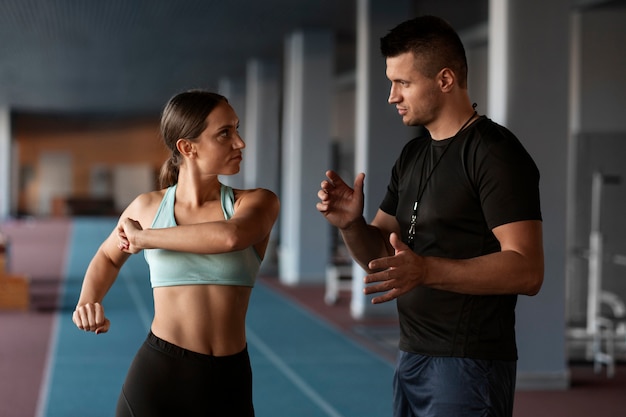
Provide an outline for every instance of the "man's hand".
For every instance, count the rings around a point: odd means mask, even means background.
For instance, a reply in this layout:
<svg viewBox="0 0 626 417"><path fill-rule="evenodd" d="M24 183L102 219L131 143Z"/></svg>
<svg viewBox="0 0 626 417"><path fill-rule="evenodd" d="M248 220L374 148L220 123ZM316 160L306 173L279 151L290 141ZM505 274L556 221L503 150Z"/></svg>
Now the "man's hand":
<svg viewBox="0 0 626 417"><path fill-rule="evenodd" d="M366 295L384 292L386 293L372 299L372 304L384 303L395 299L399 296L408 292L421 284L425 273L425 267L423 257L416 254L405 244L401 241L399 237L396 233L392 233L389 240L395 251L395 255L372 260L368 265L370 270L379 271L368 275L364 278L365 284L377 283L365 287L364 292Z"/></svg>
<svg viewBox="0 0 626 417"><path fill-rule="evenodd" d="M350 188L336 172L330 170L326 172L327 180L322 181L320 189L317 194L320 200L316 205L317 210L324 215L330 224L340 229L344 229L348 227L358 219L362 217L364 204L363 186L365 174L361 172L356 178L354 184L354 188Z"/></svg>

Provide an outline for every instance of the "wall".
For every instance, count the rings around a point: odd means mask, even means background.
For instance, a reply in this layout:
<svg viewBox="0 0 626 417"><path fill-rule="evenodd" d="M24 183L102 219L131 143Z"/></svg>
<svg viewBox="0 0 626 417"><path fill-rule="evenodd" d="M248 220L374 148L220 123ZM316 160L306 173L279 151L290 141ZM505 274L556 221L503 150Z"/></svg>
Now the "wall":
<svg viewBox="0 0 626 417"><path fill-rule="evenodd" d="M587 11L582 14L581 27L581 52L580 69L581 73L580 82L581 97L580 106L580 130L588 132L626 132L626 119L623 112L626 107L626 83L623 78L626 73L626 54L623 47L626 42L626 5L621 4L613 7Z"/></svg>
<svg viewBox="0 0 626 417"><path fill-rule="evenodd" d="M116 195L113 189L103 190L102 183L94 180L99 176L111 175L111 180L116 169L135 165L151 167L154 173L152 189L156 187L156 181L161 165L169 155L159 136L159 117L133 119L78 117L56 117L36 115L24 115L16 114L13 123L13 139L19 155L18 160L20 177L18 187L18 213L22 215L63 215L68 209L62 204L68 197L103 197ZM48 194L42 187L43 180L42 176L41 161L51 155L64 156L71 165L70 174L71 182L69 195L51 196L54 201L47 203L41 201L42 196Z"/></svg>
<svg viewBox="0 0 626 417"><path fill-rule="evenodd" d="M603 288L616 293L622 300L626 300L626 267L612 262L612 257L617 254L626 255L626 241L624 215L626 208L626 168L624 164L626 153L626 119L623 114L626 107L626 83L623 78L626 73L626 57L623 46L626 42L626 5L617 5L612 7L583 11L574 19L575 40L573 47L574 64L577 68L572 83L572 132L570 142L570 160L571 168L569 208L568 269L567 307L570 324L583 327L586 320L588 264L586 255L589 245L589 235L591 228L591 177L594 171L600 171L604 174L621 176L621 183L603 186L601 230L604 235L606 255L603 272Z"/></svg>

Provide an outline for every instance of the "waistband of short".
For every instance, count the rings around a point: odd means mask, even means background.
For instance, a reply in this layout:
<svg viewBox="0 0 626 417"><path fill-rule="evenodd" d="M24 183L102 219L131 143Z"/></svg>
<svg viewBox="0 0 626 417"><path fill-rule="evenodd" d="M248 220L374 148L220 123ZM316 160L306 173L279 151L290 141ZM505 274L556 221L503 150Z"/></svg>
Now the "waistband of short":
<svg viewBox="0 0 626 417"><path fill-rule="evenodd" d="M190 359L194 359L202 361L220 362L239 361L243 358L248 358L247 344L241 352L230 355L222 356L218 356L200 353L183 348L160 338L150 331L146 339L145 343L155 349L171 356Z"/></svg>

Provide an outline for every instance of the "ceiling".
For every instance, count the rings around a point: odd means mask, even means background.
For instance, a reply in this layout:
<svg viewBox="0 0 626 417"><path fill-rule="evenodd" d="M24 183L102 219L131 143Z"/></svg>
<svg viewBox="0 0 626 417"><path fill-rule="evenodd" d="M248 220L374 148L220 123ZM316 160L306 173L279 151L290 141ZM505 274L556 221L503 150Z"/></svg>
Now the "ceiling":
<svg viewBox="0 0 626 417"><path fill-rule="evenodd" d="M193 88L216 89L221 77L245 78L246 63L252 58L281 61L285 36L299 29L330 28L335 35L336 73L340 74L354 70L355 52L356 0L0 0L0 104L17 112L78 113L150 113L160 110L169 97L182 90ZM487 21L489 0L410 0L414 14L430 13L445 17L458 31ZM606 3L606 0L571 0L580 3Z"/></svg>
<svg viewBox="0 0 626 417"><path fill-rule="evenodd" d="M356 0L0 0L0 105L18 112L71 112L76 113L111 112L148 113L160 109L170 96L184 89L195 88L216 89L220 77L245 77L246 64L251 58L281 60L285 35L300 29L331 28L335 34L336 72L352 71L355 60L355 40ZM464 21L470 9L486 18L487 0L423 0L414 2L445 9L445 4L456 3L453 9Z"/></svg>
<svg viewBox="0 0 626 417"><path fill-rule="evenodd" d="M171 95L183 89L199 87L215 89L219 76L244 76L246 61L252 57L267 59L278 58L284 35L300 27L330 26L336 30L338 39L352 36L354 29L354 8L351 1L314 0L298 1L265 0L261 1L227 0L0 0L0 102L14 109L32 111L149 111L162 106Z"/></svg>

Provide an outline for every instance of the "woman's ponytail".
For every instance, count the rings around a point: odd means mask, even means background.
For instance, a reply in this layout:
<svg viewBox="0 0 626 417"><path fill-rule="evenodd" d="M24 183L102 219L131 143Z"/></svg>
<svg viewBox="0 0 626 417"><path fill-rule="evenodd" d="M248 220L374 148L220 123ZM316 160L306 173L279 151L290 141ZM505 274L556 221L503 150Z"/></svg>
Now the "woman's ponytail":
<svg viewBox="0 0 626 417"><path fill-rule="evenodd" d="M160 171L159 180L159 184L160 188L167 188L177 183L178 181L179 170L180 160L179 154L172 154L163 164Z"/></svg>

